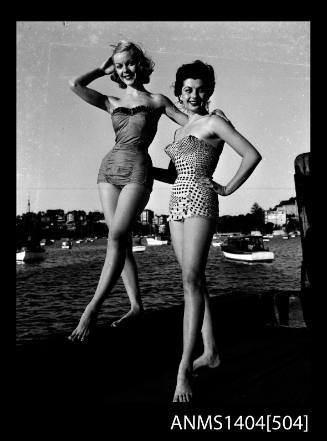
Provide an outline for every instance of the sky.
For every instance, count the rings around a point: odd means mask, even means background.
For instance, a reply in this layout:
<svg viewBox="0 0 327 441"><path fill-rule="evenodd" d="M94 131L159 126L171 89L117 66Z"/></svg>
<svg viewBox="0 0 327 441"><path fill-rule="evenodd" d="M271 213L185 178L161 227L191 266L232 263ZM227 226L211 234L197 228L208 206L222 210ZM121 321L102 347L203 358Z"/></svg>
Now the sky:
<svg viewBox="0 0 327 441"><path fill-rule="evenodd" d="M21 214L26 211L29 197L33 213L50 209L102 211L96 181L101 160L114 143L114 135L109 114L83 101L69 89L68 81L101 65L112 53L111 45L122 39L138 42L155 61L155 69L146 88L151 92L164 94L176 103L172 86L177 68L182 64L199 59L213 65L216 77L216 88L210 100L210 110L217 108L222 109L240 133L258 149L263 159L245 184L230 196L219 198L220 215L235 215L248 213L255 202L266 210L295 195L294 176L294 161L297 155L310 151L310 21L240 21L185 21L133 21L103 22L21 21L16 23L17 91L17 146L16 213ZM159 122L157 134L149 149L154 166L166 168L170 161L163 148L172 141L174 132L179 126L163 115ZM219 184L226 185L238 168L242 159L226 144L213 177ZM157 214L167 214L171 185L156 181L147 207ZM91 87L106 95L122 96L123 91L106 76L91 83Z"/></svg>

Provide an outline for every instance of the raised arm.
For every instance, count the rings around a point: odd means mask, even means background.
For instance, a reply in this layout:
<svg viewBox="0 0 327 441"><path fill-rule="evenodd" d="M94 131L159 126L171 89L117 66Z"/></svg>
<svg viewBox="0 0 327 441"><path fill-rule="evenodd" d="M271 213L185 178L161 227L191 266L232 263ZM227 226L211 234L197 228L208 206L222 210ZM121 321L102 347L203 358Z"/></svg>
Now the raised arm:
<svg viewBox="0 0 327 441"><path fill-rule="evenodd" d="M163 109L163 113L176 123L182 126L183 126L187 123L188 119L187 115L179 110L172 102L170 99L163 95L160 95L160 97L161 105Z"/></svg>
<svg viewBox="0 0 327 441"><path fill-rule="evenodd" d="M172 184L175 182L177 176L177 172L173 162L172 163L172 159L169 163L168 169L163 169L155 167L152 167L153 175L154 179L160 181L167 183Z"/></svg>
<svg viewBox="0 0 327 441"><path fill-rule="evenodd" d="M232 149L242 157L241 163L236 173L226 186L223 186L211 180L211 183L203 182L204 183L212 188L219 194L223 196L229 195L236 191L250 176L262 158L260 154L254 146L245 138L230 124L222 118L218 116L212 116L210 119L210 130L213 132L226 142Z"/></svg>
<svg viewBox="0 0 327 441"><path fill-rule="evenodd" d="M69 85L72 91L78 95L82 99L90 104L100 108L103 110L108 111L108 97L93 89L87 87L88 84L97 79L106 75L113 74L114 68L111 57L106 61L99 67L89 72L78 77L74 78L69 81Z"/></svg>

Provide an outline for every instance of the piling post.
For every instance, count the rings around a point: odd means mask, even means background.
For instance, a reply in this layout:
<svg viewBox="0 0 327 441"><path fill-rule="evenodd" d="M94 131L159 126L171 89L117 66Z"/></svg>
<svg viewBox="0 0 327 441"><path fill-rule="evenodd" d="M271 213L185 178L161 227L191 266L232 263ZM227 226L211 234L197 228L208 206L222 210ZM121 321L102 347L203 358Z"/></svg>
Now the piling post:
<svg viewBox="0 0 327 441"><path fill-rule="evenodd" d="M302 306L304 319L307 327L312 327L312 318L313 290L312 286L313 282L313 254L312 231L313 202L312 179L310 163L310 153L304 153L297 156L294 163L295 172L294 176L300 227L302 250L301 281L301 291L300 298Z"/></svg>

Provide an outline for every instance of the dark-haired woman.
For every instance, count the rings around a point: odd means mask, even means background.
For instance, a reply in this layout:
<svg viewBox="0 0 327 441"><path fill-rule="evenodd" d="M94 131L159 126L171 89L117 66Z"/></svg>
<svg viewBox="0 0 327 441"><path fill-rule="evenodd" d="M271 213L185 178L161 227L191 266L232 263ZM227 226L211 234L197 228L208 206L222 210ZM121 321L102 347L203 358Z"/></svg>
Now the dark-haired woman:
<svg viewBox="0 0 327 441"><path fill-rule="evenodd" d="M170 229L173 247L182 270L184 297L183 341L183 352L178 371L174 402L190 402L193 394L192 375L194 370L202 366L217 367L220 361L214 337L208 294L206 287L205 272L208 254L218 215L218 195L225 196L230 195L242 185L251 174L262 158L254 146L240 134L227 119L222 111L208 112L208 101L214 90L215 82L213 67L198 60L194 62L183 65L177 70L174 93L188 115L188 123L176 130L174 142L164 149L175 165L170 164L168 172L153 167L154 178L170 183L174 177L174 167L178 173L173 186L169 206ZM242 158L239 168L227 185L223 186L212 180L212 176L215 170L225 142ZM194 361L194 348L201 329L204 346L204 353Z"/></svg>
<svg viewBox="0 0 327 441"><path fill-rule="evenodd" d="M94 325L103 301L111 291L121 274L131 303L131 310L113 325L118 325L140 315L143 310L138 281L136 264L132 252L131 230L134 222L147 204L152 188L153 183L151 158L148 153L148 148L155 136L159 119L163 113L181 126L187 122L187 116L179 111L169 99L163 95L150 93L143 85L148 83L154 66L153 62L136 43L121 40L114 48L112 56L99 67L70 81L70 87L80 98L110 114L116 137L115 144L102 160L97 180L101 203L109 232L107 252L104 264L95 294L85 309L76 328L69 337L71 341L82 341L89 335L91 327ZM88 87L89 83L106 75L126 91L121 98L105 95Z"/></svg>

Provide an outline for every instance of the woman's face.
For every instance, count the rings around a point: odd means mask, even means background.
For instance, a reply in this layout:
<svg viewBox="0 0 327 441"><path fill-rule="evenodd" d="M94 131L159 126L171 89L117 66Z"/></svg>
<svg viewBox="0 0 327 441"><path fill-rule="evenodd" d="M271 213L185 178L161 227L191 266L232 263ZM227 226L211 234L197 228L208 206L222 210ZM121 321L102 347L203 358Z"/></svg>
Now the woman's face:
<svg viewBox="0 0 327 441"><path fill-rule="evenodd" d="M113 57L114 65L117 73L122 82L128 86L132 85L136 83L138 79L139 67L135 54L132 50L128 50L120 53L115 54Z"/></svg>
<svg viewBox="0 0 327 441"><path fill-rule="evenodd" d="M180 98L186 110L192 113L201 113L206 107L208 100L208 96L207 89L202 79L194 79L190 78L185 80L184 80L181 92Z"/></svg>

